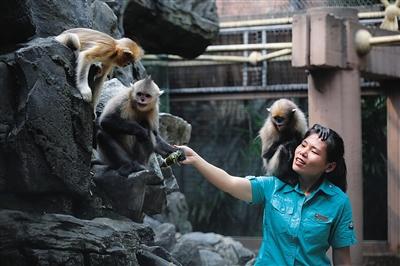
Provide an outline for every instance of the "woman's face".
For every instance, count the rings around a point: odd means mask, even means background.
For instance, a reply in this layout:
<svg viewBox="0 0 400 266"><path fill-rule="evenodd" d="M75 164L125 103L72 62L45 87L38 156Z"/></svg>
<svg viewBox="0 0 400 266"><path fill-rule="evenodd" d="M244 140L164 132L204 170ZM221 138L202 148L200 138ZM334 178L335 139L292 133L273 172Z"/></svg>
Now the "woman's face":
<svg viewBox="0 0 400 266"><path fill-rule="evenodd" d="M292 166L293 170L297 173L304 178L318 178L325 172L330 172L335 168L336 164L327 162L327 144L320 139L317 134L313 133L305 139L302 142L295 150L295 155Z"/></svg>

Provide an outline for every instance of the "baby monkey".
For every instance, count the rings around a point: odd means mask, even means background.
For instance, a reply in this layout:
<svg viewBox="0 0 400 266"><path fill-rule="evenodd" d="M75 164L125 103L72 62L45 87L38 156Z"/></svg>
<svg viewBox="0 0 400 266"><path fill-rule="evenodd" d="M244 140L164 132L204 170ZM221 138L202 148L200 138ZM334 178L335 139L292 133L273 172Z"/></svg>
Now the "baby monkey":
<svg viewBox="0 0 400 266"><path fill-rule="evenodd" d="M107 34L94 30L86 28L73 28L63 32L54 38L59 42L77 51L76 85L85 101L91 103L94 109L98 102L102 87L104 82L114 66L124 67L141 59L143 52L142 48L135 42L128 38L115 39ZM91 65L97 63L101 63L101 70L96 75L92 90L90 88L88 80L89 72Z"/></svg>

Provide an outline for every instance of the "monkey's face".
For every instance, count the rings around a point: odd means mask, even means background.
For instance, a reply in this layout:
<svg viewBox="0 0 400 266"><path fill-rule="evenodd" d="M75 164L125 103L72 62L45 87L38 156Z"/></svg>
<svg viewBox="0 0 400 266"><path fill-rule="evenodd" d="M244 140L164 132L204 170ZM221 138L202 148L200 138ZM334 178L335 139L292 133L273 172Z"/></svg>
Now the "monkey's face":
<svg viewBox="0 0 400 266"><path fill-rule="evenodd" d="M281 99L277 101L271 106L271 107L267 109L270 113L271 118L272 122L275 127L277 131L281 132L291 128L292 125L291 125L295 111L296 111L296 106L290 101L286 99Z"/></svg>
<svg viewBox="0 0 400 266"><path fill-rule="evenodd" d="M290 113L286 113L272 116L271 119L275 127L279 132L283 132L288 130L292 127L291 123L293 115L293 114L291 111Z"/></svg>
<svg viewBox="0 0 400 266"><path fill-rule="evenodd" d="M154 108L155 102L155 97L151 94L147 93L143 91L139 91L134 93L134 102L139 111L146 112L144 111L149 111Z"/></svg>
<svg viewBox="0 0 400 266"><path fill-rule="evenodd" d="M123 51L119 56L116 61L116 64L120 67L124 67L134 62L134 60L131 52L127 51Z"/></svg>
<svg viewBox="0 0 400 266"><path fill-rule="evenodd" d="M287 117L278 115L274 115L276 116L272 116L272 120L274 124L278 131L280 131L284 130L287 124Z"/></svg>
<svg viewBox="0 0 400 266"><path fill-rule="evenodd" d="M131 95L131 99L133 104L139 111L144 112L150 111L156 108L158 103L159 96L162 94L158 86L153 82L150 77L138 81L132 85L133 89Z"/></svg>

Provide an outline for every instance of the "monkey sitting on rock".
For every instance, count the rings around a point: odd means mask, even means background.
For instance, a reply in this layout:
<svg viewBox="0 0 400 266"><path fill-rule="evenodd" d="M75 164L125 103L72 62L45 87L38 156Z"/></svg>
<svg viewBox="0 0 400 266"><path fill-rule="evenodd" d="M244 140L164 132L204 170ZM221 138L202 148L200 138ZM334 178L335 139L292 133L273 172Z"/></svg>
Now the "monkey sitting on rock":
<svg viewBox="0 0 400 266"><path fill-rule="evenodd" d="M147 169L150 156L154 151L164 157L179 150L179 149L167 143L159 134L159 96L164 92L148 77L140 80L113 97L107 102L99 119L98 126L98 130L96 135L99 158L103 163L118 171L121 175L126 176L133 172ZM180 155L179 160L185 159Z"/></svg>
<svg viewBox="0 0 400 266"><path fill-rule="evenodd" d="M307 122L304 114L295 103L287 99L279 99L273 103L271 107L267 109L270 112L263 126L259 131L259 135L261 139L263 164L267 175L273 175L283 180L288 183L293 183L295 180L295 174L291 168L294 152L296 148L300 143L307 129Z"/></svg>

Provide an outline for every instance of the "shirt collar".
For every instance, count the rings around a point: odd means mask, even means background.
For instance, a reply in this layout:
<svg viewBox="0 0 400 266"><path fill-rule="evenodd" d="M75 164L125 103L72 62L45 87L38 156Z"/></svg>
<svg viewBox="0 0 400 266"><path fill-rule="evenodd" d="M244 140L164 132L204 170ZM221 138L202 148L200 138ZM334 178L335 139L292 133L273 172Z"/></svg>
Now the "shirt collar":
<svg viewBox="0 0 400 266"><path fill-rule="evenodd" d="M282 181L278 178L277 179L277 184L276 189L277 191L280 190L284 193L286 193L294 190L295 188L296 187L292 186L289 184Z"/></svg>
<svg viewBox="0 0 400 266"><path fill-rule="evenodd" d="M325 177L323 181L320 185L312 194L315 194L319 192L317 191L321 191L325 194L329 196L332 196L336 194L337 193L335 185L334 185L329 181L328 181ZM284 183L285 182L280 181L281 185L282 186L278 188L283 190L281 191L285 193L286 193L294 190L300 193L303 193L300 188L299 183L298 183L293 187L288 184Z"/></svg>
<svg viewBox="0 0 400 266"><path fill-rule="evenodd" d="M335 185L334 185L329 181L325 178L324 179L322 183L317 190L321 190L321 191L330 196L332 196L336 194L336 189Z"/></svg>

